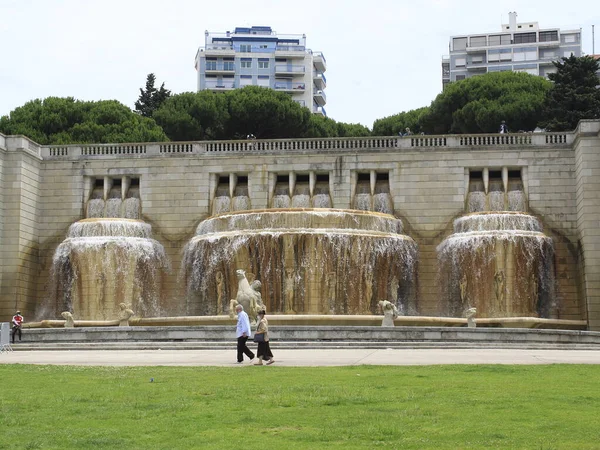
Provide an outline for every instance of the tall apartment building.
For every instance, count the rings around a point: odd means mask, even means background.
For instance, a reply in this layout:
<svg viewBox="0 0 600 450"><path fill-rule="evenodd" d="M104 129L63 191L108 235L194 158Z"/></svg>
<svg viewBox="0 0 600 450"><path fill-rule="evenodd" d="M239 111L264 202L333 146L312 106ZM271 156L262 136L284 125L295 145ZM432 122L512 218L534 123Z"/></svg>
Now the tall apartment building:
<svg viewBox="0 0 600 450"><path fill-rule="evenodd" d="M448 83L488 72L505 71L523 72L546 77L557 69L551 63L562 57L568 57L572 54L578 57L581 56L581 30L561 30L557 28L540 29L537 22L517 23L517 13L512 11L509 15L509 24L502 24L500 32L454 36L450 38L449 49L450 54L442 59L442 81L444 89Z"/></svg>
<svg viewBox="0 0 600 450"><path fill-rule="evenodd" d="M232 32L219 33L205 32L205 46L199 48L196 56L195 65L197 72L197 90L226 91L250 85L264 86L289 94L293 100L308 108L314 113L325 115L326 61L323 54L306 48L306 35L278 35L268 26L253 26L249 28L238 27Z"/></svg>

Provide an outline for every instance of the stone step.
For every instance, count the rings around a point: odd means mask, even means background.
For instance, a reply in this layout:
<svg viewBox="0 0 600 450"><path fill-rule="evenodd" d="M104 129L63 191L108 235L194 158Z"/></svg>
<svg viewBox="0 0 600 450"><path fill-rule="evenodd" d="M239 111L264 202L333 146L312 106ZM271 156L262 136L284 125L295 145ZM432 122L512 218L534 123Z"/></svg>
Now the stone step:
<svg viewBox="0 0 600 450"><path fill-rule="evenodd" d="M541 349L564 350L600 350L600 345L580 343L521 342L485 342L453 341L449 342L413 341L396 342L388 341L370 341L366 342L352 341L272 341L271 346L278 349L337 349L350 348L373 349L438 349L442 348L457 349ZM37 342L17 343L12 346L13 351L36 351L101 350L224 350L232 350L236 348L235 341L183 341L179 342L173 341L105 341L101 342ZM250 343L251 348L254 343Z"/></svg>

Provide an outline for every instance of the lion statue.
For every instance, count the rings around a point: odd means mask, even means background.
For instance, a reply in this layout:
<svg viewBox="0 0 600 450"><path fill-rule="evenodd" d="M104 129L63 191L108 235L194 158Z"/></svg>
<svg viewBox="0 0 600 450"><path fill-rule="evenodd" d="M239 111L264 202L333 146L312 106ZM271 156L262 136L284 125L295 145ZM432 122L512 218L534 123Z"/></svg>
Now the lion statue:
<svg viewBox="0 0 600 450"><path fill-rule="evenodd" d="M251 321L256 322L258 311L266 309L262 302L262 297L260 292L261 284L259 280L255 280L250 284L243 269L236 270L236 275L238 279L238 291L235 299L231 299L230 304L230 317L235 318L235 309L237 305L242 305L247 313Z"/></svg>
<svg viewBox="0 0 600 450"><path fill-rule="evenodd" d="M61 313L61 315L65 320L64 327L67 328L73 328L75 327L73 315L69 311L65 311Z"/></svg>

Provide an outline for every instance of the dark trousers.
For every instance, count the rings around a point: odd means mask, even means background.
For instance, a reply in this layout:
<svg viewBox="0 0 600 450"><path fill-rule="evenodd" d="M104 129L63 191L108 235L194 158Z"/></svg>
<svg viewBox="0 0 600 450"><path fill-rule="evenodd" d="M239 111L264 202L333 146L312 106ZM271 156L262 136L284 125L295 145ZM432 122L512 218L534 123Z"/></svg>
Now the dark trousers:
<svg viewBox="0 0 600 450"><path fill-rule="evenodd" d="M242 363L243 359L243 355L245 354L249 359L253 359L255 356L253 352L247 347L246 343L248 339L248 336L240 336L237 340L237 361Z"/></svg>
<svg viewBox="0 0 600 450"><path fill-rule="evenodd" d="M258 342L257 356L262 357L266 361L268 361L273 358L273 355L270 349L270 347L269 342Z"/></svg>
<svg viewBox="0 0 600 450"><path fill-rule="evenodd" d="M21 341L22 336L22 332L21 327L13 326L12 335L12 343L16 342L15 341L15 336L18 332L19 337L19 341Z"/></svg>

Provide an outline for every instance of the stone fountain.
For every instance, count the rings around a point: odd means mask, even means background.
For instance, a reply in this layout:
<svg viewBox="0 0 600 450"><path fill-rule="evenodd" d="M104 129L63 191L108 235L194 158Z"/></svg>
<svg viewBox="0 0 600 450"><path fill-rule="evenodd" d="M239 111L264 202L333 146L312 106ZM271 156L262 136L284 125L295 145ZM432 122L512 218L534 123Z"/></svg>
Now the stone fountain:
<svg viewBox="0 0 600 450"><path fill-rule="evenodd" d="M43 312L46 317L56 316L62 311L70 311L77 320L112 320L118 316L121 304L130 305L139 317L155 317L161 313L162 283L164 274L170 267L162 245L152 238L151 226L138 218L142 215L138 181L125 178L116 180L98 179L96 185L90 191L90 197L86 206L87 218L70 225L67 237L56 249L52 263L51 279L52 291Z"/></svg>
<svg viewBox="0 0 600 450"><path fill-rule="evenodd" d="M401 314L415 314L417 310L416 285L417 244L402 232L402 222L391 215L368 211L329 209L308 209L297 208L242 211L217 215L202 222L197 228L196 235L185 247L182 274L188 288L187 315L220 315L228 313L230 299L235 296L237 288L236 268L244 268L249 282L258 279L262 284L262 300L270 314L285 314L354 315L377 314L378 300L385 298L397 304Z"/></svg>
<svg viewBox="0 0 600 450"><path fill-rule="evenodd" d="M471 180L467 204L468 214L454 221L454 233L438 246L438 252L443 302L439 305L441 314L459 318L470 308L476 308L478 317L485 318L512 317L534 317L549 318L554 305L554 249L552 239L544 234L539 219L526 213L526 198L519 179L512 180L503 173L502 179Z"/></svg>

